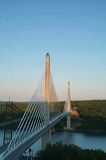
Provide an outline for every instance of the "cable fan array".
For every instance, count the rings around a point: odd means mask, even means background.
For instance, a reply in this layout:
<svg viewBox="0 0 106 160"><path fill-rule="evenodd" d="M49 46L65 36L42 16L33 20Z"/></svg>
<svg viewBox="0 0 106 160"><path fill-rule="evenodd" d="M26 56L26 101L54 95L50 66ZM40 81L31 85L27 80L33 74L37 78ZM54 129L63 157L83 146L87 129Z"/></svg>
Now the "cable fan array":
<svg viewBox="0 0 106 160"><path fill-rule="evenodd" d="M49 121L51 118L59 113L60 113L59 108L54 107L56 102L57 102L57 97L55 88L52 77L51 75L50 80L50 103L46 102L45 99L45 76L42 76L37 86L36 90L32 96L32 97L22 118L15 132L13 137L4 153L4 155L13 148L15 147L26 140L29 136L31 136L40 129L40 128L49 123Z"/></svg>

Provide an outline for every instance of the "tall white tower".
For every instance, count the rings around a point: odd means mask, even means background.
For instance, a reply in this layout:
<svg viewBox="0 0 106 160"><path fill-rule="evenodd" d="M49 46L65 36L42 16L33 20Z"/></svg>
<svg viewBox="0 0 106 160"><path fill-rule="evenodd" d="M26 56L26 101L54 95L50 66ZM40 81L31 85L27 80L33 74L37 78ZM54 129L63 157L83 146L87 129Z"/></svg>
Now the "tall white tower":
<svg viewBox="0 0 106 160"><path fill-rule="evenodd" d="M70 81L68 81L68 112L71 113L71 102L70 89Z"/></svg>
<svg viewBox="0 0 106 160"><path fill-rule="evenodd" d="M45 65L45 102L46 100L49 104L50 100L50 58L49 53L46 54Z"/></svg>
<svg viewBox="0 0 106 160"><path fill-rule="evenodd" d="M67 116L67 129L70 129L71 127L71 104L70 91L70 82L68 80L68 98L67 103L68 107L67 105L67 111L69 114Z"/></svg>
<svg viewBox="0 0 106 160"><path fill-rule="evenodd" d="M50 103L50 79L51 81L50 76L51 78L50 73L50 58L49 53L46 54L45 63L45 94L44 92L45 96L45 101L49 103ZM41 145L42 149L43 150L44 150L48 142L49 143L51 140L51 129L49 129L49 131L45 133L42 137L42 147ZM48 124L49 120L49 109L46 114L45 121L46 119L46 124Z"/></svg>

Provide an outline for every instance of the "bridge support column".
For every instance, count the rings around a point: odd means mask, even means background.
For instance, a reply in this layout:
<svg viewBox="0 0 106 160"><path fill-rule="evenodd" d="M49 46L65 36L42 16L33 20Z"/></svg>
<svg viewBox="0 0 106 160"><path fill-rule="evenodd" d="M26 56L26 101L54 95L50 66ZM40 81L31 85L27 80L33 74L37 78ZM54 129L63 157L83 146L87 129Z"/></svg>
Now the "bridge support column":
<svg viewBox="0 0 106 160"><path fill-rule="evenodd" d="M70 129L71 127L71 105L70 92L70 82L68 82L68 98L67 103L68 107L67 105L67 111L69 114L67 116L67 129Z"/></svg>
<svg viewBox="0 0 106 160"><path fill-rule="evenodd" d="M51 128L49 131L45 133L42 137L42 140L41 149L44 150L46 146L50 141L51 143Z"/></svg>
<svg viewBox="0 0 106 160"><path fill-rule="evenodd" d="M67 116L67 129L70 129L71 127L71 115L69 113Z"/></svg>

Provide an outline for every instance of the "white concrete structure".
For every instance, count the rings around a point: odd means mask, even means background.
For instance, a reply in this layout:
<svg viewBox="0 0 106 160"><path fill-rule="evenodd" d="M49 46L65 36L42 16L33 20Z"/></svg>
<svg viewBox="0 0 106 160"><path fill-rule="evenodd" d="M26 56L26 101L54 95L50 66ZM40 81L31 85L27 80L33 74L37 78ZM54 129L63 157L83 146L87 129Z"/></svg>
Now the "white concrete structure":
<svg viewBox="0 0 106 160"><path fill-rule="evenodd" d="M68 108L67 106L67 111L69 114L67 116L67 129L70 129L71 127L71 104L70 91L70 82L68 82L68 98L67 102Z"/></svg>
<svg viewBox="0 0 106 160"><path fill-rule="evenodd" d="M56 115L51 118L50 117L50 102L55 102L56 95L55 91L53 87L53 82L51 77L50 66L50 57L48 53L46 56L45 74L45 78L43 75L44 80L43 78L41 82L40 80L36 90L32 96L30 102L29 102L25 112L12 138L12 139L8 145L0 155L0 160L16 160L32 145L40 138L42 138L42 149L44 149L47 144L51 139L51 128L62 119L67 116L67 128L69 129L71 126L70 112L71 112L70 92L70 84L68 81L68 98L66 104L65 102L64 110L63 112L59 111Z"/></svg>
<svg viewBox="0 0 106 160"><path fill-rule="evenodd" d="M49 53L46 54L45 65L45 94L44 92L45 96L45 102L46 100L49 104L50 102L50 58ZM41 145L42 150L44 150L46 146L51 140L51 128L49 131L42 136L42 147ZM46 117L47 121L46 126L48 124L49 120L49 115L46 115L47 117ZM47 113L49 114L49 112ZM47 118L48 117L48 120Z"/></svg>

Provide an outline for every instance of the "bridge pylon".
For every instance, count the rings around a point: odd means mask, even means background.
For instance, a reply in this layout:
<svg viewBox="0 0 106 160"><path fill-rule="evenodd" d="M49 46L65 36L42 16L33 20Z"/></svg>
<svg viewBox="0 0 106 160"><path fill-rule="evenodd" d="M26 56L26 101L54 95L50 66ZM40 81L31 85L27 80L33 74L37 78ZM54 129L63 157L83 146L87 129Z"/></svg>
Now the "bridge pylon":
<svg viewBox="0 0 106 160"><path fill-rule="evenodd" d="M46 54L45 63L45 94L44 92L45 96L45 101L49 103L50 103L51 98L50 100L51 97L50 96L50 85L51 81L50 77L51 79L50 74L50 58L49 53ZM49 129L49 131L45 133L42 137L42 144L41 149L44 150L46 146L51 140L51 129ZM48 125L49 121L50 111L49 109L48 112L45 118L46 118L46 125Z"/></svg>
<svg viewBox="0 0 106 160"><path fill-rule="evenodd" d="M61 120L68 115L69 115L67 119L67 128L71 127L70 126L70 113L71 109L70 98L70 85L68 82L68 100L65 104L63 113L60 107L56 107L58 106L57 104L59 103L56 103L58 99L56 93L55 87L53 82L52 75L50 71L50 57L48 53L46 55L45 77L39 81L36 92L34 92L23 116L10 142L5 150L1 153L0 154L0 160L16 160L29 148L40 138L42 138L42 149L45 149L45 147L50 140L51 142L51 128Z"/></svg>
<svg viewBox="0 0 106 160"><path fill-rule="evenodd" d="M70 129L71 127L71 104L70 91L70 82L68 80L68 93L67 106L67 111L69 114L67 116L67 129Z"/></svg>

